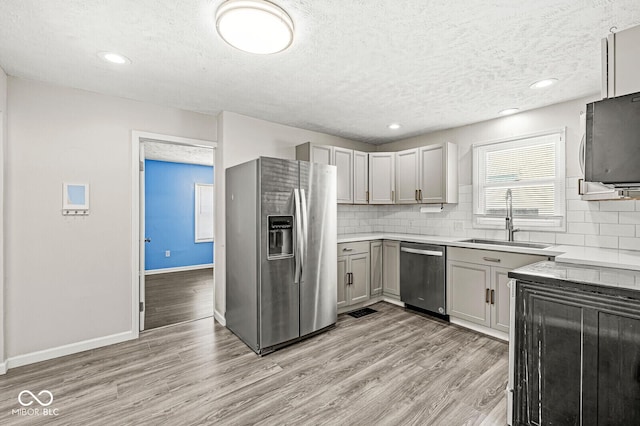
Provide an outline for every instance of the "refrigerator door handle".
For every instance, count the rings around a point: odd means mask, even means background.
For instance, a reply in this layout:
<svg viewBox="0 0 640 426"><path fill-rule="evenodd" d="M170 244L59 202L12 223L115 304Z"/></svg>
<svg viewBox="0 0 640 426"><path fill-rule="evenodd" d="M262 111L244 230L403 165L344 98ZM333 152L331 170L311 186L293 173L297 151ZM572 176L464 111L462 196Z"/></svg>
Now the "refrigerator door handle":
<svg viewBox="0 0 640 426"><path fill-rule="evenodd" d="M301 205L302 225L303 231L302 235L303 245L303 249L301 252L301 276L304 268L306 252L305 251L308 241L308 227L307 206L306 195L304 189L300 189L301 199Z"/></svg>
<svg viewBox="0 0 640 426"><path fill-rule="evenodd" d="M303 235L302 226L300 198L300 195L297 188L294 190L295 212L296 234L296 242L295 265L294 283L299 284L301 279L302 271L302 256L303 248L302 233Z"/></svg>

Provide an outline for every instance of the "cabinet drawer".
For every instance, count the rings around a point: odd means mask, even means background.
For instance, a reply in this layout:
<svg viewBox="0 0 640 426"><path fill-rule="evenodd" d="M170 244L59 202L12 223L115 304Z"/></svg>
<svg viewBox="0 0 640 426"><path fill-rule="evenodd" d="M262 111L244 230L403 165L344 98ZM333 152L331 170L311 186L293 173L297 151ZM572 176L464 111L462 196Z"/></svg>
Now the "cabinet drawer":
<svg viewBox="0 0 640 426"><path fill-rule="evenodd" d="M349 255L360 253L368 253L369 249L370 241L364 241L362 242L342 243L338 244L338 256Z"/></svg>
<svg viewBox="0 0 640 426"><path fill-rule="evenodd" d="M500 251L485 250L453 247L447 247L447 260L459 261L477 264L503 267L501 268L513 269L548 259L546 256L504 252Z"/></svg>

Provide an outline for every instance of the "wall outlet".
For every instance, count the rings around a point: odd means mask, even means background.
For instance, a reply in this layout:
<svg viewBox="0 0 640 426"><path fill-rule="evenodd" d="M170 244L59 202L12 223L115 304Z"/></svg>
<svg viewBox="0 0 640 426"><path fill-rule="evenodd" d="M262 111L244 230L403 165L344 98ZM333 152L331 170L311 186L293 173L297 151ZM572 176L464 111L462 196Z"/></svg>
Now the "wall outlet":
<svg viewBox="0 0 640 426"><path fill-rule="evenodd" d="M463 231L464 225L465 224L461 221L455 221L453 225L454 231Z"/></svg>
<svg viewBox="0 0 640 426"><path fill-rule="evenodd" d="M165 257L170 257L171 255L171 254L170 250L166 250L165 253Z"/></svg>

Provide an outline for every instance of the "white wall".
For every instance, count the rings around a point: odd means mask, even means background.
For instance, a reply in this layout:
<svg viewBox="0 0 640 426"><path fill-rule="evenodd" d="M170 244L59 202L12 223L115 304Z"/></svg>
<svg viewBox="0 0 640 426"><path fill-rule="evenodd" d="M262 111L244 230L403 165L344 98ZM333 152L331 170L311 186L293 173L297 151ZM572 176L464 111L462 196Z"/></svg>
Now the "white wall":
<svg viewBox="0 0 640 426"><path fill-rule="evenodd" d="M430 133L377 146L377 151L396 151L445 141L457 143L459 150L459 184L464 185L471 185L471 144L503 139L509 137L536 133L566 127L566 177L576 177L580 175L578 156L578 151L583 130L580 127L580 113L585 111L585 104L600 99L596 96L584 98L545 107L470 125Z"/></svg>
<svg viewBox="0 0 640 426"><path fill-rule="evenodd" d="M9 77L8 83L8 137L6 175L5 243L6 247L6 314L6 352L10 359L61 346L131 331L132 281L131 225L132 219L131 132L135 130L207 140L215 139L217 127L215 117ZM90 184L90 215L86 217L62 217L62 183L66 181Z"/></svg>
<svg viewBox="0 0 640 426"><path fill-rule="evenodd" d="M0 68L0 374L2 374L5 368L4 363L6 357L3 331L5 326L4 321L5 314L4 305L5 307L4 298L4 181L5 159L5 149L7 137L6 115L7 111L7 77L2 68Z"/></svg>
<svg viewBox="0 0 640 426"><path fill-rule="evenodd" d="M566 210L567 232L518 232L515 236L516 240L606 248L640 250L640 201L612 201L590 202L581 201L578 194L577 181L581 174L578 159L578 153L582 132L580 125L580 112L585 110L585 104L596 99L594 96L521 113L516 115L415 137L379 146L378 151L395 151L438 142L448 141L457 143L459 147L459 204L446 205L441 213L419 213L419 206L338 206L338 234L383 232L482 238L505 238L505 231L473 228L471 164L471 147L473 143L502 139L507 137L534 133L566 126ZM457 231L456 223L462 227Z"/></svg>
<svg viewBox="0 0 640 426"><path fill-rule="evenodd" d="M262 156L295 159L295 146L308 141L323 144L368 151L372 151L372 146L361 142L355 142L339 137L269 122L229 112L222 112L218 118L218 145L216 161L223 166L215 168L216 193L216 204L215 299L216 318L221 319L225 313L225 248L226 236L224 230L225 190L224 169Z"/></svg>

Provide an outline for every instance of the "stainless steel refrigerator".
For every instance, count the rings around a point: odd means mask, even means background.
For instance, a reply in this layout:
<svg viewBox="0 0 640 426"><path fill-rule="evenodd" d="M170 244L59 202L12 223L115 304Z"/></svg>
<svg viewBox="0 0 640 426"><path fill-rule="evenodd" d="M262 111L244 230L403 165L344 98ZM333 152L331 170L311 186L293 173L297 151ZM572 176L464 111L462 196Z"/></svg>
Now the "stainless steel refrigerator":
<svg viewBox="0 0 640 426"><path fill-rule="evenodd" d="M300 161L261 157L255 160L228 168L226 174L226 326L257 353L262 355L333 326L337 318L337 246L336 167Z"/></svg>

